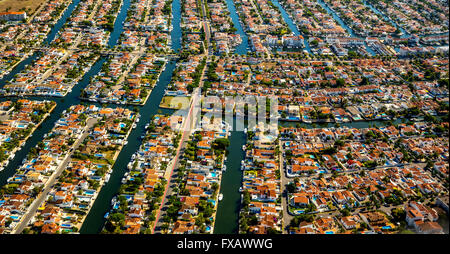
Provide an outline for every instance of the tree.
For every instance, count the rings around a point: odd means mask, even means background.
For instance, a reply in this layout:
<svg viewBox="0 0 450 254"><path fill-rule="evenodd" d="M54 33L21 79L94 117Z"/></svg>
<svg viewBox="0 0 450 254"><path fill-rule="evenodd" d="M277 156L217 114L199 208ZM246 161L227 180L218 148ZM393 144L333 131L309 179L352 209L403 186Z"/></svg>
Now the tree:
<svg viewBox="0 0 450 254"><path fill-rule="evenodd" d="M224 138L220 138L215 140L214 141L212 145L212 148L216 150L224 150L229 146L230 142L228 139Z"/></svg>

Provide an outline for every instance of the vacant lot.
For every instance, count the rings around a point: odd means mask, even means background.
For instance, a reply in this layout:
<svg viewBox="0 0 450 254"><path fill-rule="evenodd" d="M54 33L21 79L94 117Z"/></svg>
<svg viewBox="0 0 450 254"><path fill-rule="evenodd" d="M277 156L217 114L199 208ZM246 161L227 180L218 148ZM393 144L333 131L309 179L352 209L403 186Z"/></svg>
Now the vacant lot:
<svg viewBox="0 0 450 254"><path fill-rule="evenodd" d="M161 108L178 109L185 109L189 107L190 97L184 97L164 96L161 101L160 106Z"/></svg>
<svg viewBox="0 0 450 254"><path fill-rule="evenodd" d="M35 12L35 10L44 2L48 0L0 0L0 12L9 11L26 11L28 16Z"/></svg>

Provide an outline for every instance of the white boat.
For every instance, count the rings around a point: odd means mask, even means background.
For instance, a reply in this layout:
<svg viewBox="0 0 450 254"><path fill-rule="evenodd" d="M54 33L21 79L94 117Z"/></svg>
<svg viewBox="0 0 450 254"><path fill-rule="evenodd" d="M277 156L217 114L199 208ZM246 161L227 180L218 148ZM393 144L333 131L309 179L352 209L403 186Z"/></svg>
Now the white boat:
<svg viewBox="0 0 450 254"><path fill-rule="evenodd" d="M247 133L247 128L245 128L244 131L244 133Z"/></svg>
<svg viewBox="0 0 450 254"><path fill-rule="evenodd" d="M242 147L243 152L244 150L245 152L246 147L244 144Z"/></svg>
<svg viewBox="0 0 450 254"><path fill-rule="evenodd" d="M110 174L106 174L105 179L106 184L110 179Z"/></svg>
<svg viewBox="0 0 450 254"><path fill-rule="evenodd" d="M132 127L134 129L138 126L134 123Z"/></svg>
<svg viewBox="0 0 450 254"><path fill-rule="evenodd" d="M224 166L223 164L222 171L226 171L227 168L225 164Z"/></svg>
<svg viewBox="0 0 450 254"><path fill-rule="evenodd" d="M218 197L218 199L220 202L223 198L223 194L221 192Z"/></svg>

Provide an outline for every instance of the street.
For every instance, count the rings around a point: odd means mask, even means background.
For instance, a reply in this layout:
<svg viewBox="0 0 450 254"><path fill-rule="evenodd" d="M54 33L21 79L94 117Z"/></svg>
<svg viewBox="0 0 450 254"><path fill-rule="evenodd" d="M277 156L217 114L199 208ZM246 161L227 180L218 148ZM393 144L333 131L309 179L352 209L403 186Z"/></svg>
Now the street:
<svg viewBox="0 0 450 254"><path fill-rule="evenodd" d="M72 154L89 134L91 129L98 120L99 119L93 118L88 118L86 121L86 126L83 133L73 145L73 149L69 150L69 153L65 156L63 161L53 173L45 184L44 188L42 191L29 207L27 211L22 217L18 224L12 232L12 234L20 234L27 225L38 209L42 204L50 191L52 186L55 184L59 176L64 170L71 159Z"/></svg>

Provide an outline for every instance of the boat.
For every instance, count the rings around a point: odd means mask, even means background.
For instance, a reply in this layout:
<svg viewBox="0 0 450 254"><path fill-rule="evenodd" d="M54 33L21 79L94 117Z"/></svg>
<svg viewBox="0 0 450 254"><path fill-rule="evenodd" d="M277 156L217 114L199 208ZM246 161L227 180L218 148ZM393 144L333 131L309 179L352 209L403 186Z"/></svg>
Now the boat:
<svg viewBox="0 0 450 254"><path fill-rule="evenodd" d="M138 126L134 123L132 127L134 129Z"/></svg>
<svg viewBox="0 0 450 254"><path fill-rule="evenodd" d="M218 199L220 202L223 198L223 194L221 192L218 197Z"/></svg>
<svg viewBox="0 0 450 254"><path fill-rule="evenodd" d="M244 144L242 147L243 152L244 150L245 152L246 147Z"/></svg>
<svg viewBox="0 0 450 254"><path fill-rule="evenodd" d="M247 128L244 128L244 133L247 133Z"/></svg>
<svg viewBox="0 0 450 254"><path fill-rule="evenodd" d="M224 166L223 164L222 171L226 171L227 168L225 164Z"/></svg>
<svg viewBox="0 0 450 254"><path fill-rule="evenodd" d="M110 174L108 174L110 173L106 174L105 179L106 184L110 179Z"/></svg>
<svg viewBox="0 0 450 254"><path fill-rule="evenodd" d="M107 212L104 216L105 219L109 217L109 212Z"/></svg>

